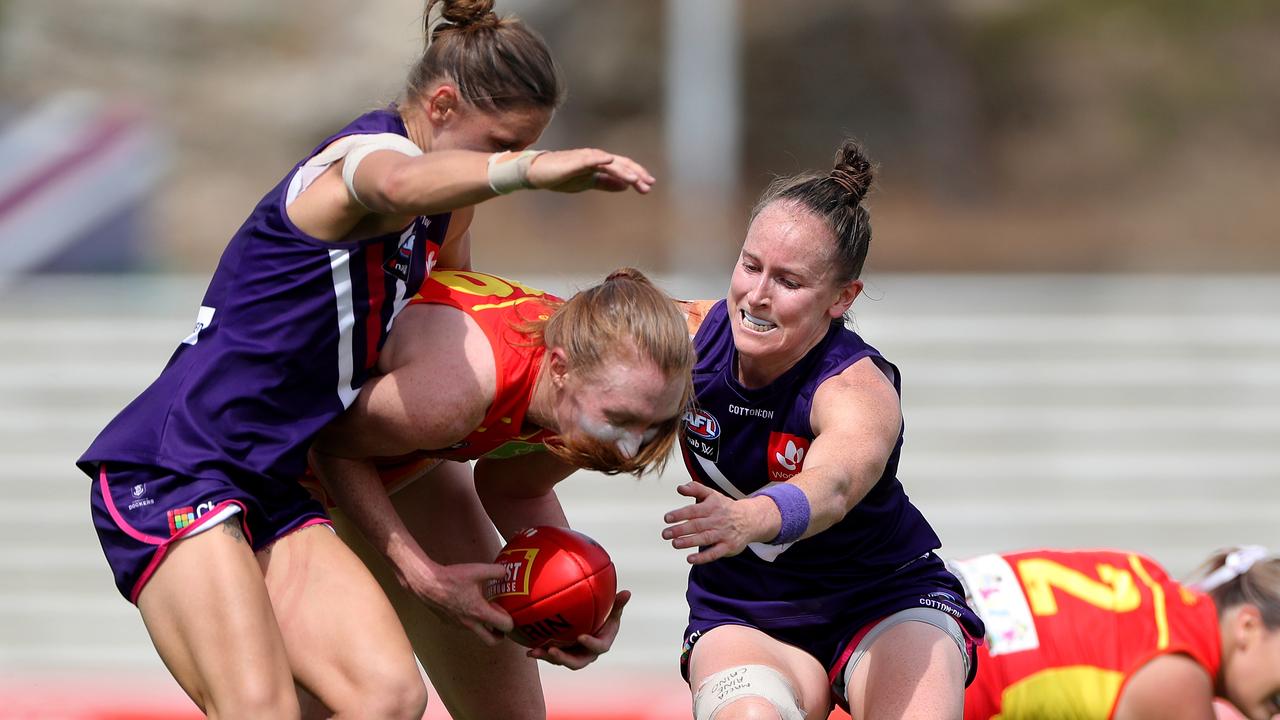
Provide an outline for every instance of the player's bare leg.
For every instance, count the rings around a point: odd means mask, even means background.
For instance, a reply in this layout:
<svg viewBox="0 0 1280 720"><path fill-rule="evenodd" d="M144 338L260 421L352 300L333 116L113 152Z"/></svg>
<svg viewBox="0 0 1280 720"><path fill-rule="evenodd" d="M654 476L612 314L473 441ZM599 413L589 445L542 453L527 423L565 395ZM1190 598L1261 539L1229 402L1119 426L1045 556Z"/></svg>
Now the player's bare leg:
<svg viewBox="0 0 1280 720"><path fill-rule="evenodd" d="M138 606L155 647L171 673L196 704L211 718L298 718L299 711L288 659L258 564L242 532L238 515L200 534L175 542L138 598Z"/></svg>
<svg viewBox="0 0 1280 720"><path fill-rule="evenodd" d="M690 687L696 697L704 682L718 673L748 666L766 666L780 674L792 691L806 720L825 720L830 712L830 692L824 668L808 653L774 639L757 629L735 625L723 625L710 630L699 639L692 652L689 669ZM784 717L773 702L757 695L745 695L724 705L715 716L716 720L733 720Z"/></svg>
<svg viewBox="0 0 1280 720"><path fill-rule="evenodd" d="M526 649L508 640L492 647L484 645L473 632L444 624L417 599L401 588L387 562L356 534L339 511L333 512L334 525L378 578L399 614L414 649L453 720L485 720L498 717L507 720L541 720L547 716L536 662L525 655ZM476 494L468 465L446 461L412 484L391 497L409 529L430 557L440 563L492 562L502 546Z"/></svg>
<svg viewBox="0 0 1280 720"><path fill-rule="evenodd" d="M938 627L920 622L903 622L889 629L873 643L850 677L847 695L853 717L868 720L890 720L900 718L930 718L959 720L963 716L964 660L954 640Z"/></svg>
<svg viewBox="0 0 1280 720"><path fill-rule="evenodd" d="M289 534L257 554L295 679L336 718L383 718L389 720L420 720L427 703L426 690L403 629L384 593L360 560L327 526L315 525ZM313 702L306 702L307 717L331 715L317 712Z"/></svg>

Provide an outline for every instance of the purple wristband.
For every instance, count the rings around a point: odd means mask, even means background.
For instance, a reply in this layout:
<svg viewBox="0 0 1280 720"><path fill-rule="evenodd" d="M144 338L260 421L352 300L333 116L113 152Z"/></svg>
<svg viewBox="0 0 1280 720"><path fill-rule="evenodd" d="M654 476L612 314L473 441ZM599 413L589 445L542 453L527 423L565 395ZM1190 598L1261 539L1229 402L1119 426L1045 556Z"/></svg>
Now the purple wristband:
<svg viewBox="0 0 1280 720"><path fill-rule="evenodd" d="M794 542L799 539L807 529L810 521L810 507L807 497L801 489L788 483L779 483L753 493L754 496L767 496L776 504L781 516L781 525L778 535L767 544L778 545Z"/></svg>

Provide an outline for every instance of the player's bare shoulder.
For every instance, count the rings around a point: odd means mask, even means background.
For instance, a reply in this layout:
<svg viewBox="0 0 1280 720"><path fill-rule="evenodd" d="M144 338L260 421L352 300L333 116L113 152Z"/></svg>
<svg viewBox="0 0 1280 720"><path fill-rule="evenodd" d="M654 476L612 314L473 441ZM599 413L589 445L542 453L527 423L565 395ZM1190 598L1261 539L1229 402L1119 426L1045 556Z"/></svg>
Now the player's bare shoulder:
<svg viewBox="0 0 1280 720"><path fill-rule="evenodd" d="M901 409L894 383L886 373L892 371L892 366L882 365L873 357L868 356L856 361L842 372L827 379L815 391L811 419L814 430L820 432L825 427L842 426L848 422L865 427L872 420L886 432L896 434L901 420Z"/></svg>

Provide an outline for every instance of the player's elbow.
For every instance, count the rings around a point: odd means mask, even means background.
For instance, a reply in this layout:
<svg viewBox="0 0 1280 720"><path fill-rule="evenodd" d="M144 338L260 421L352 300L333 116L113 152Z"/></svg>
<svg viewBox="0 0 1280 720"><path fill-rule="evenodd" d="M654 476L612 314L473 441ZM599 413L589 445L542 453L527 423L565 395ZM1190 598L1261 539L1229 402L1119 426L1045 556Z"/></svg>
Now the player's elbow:
<svg viewBox="0 0 1280 720"><path fill-rule="evenodd" d="M362 192L361 199L368 208L381 214L412 214L416 196L420 190L414 180L409 161L402 161L392 165L370 180L367 199Z"/></svg>

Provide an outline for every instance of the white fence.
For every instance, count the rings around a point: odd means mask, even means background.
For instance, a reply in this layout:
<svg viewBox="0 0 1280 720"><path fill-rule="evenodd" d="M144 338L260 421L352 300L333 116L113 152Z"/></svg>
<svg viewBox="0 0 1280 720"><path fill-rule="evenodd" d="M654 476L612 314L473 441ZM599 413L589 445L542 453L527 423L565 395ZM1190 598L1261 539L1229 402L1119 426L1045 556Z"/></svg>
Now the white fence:
<svg viewBox="0 0 1280 720"><path fill-rule="evenodd" d="M880 276L856 304L858 329L902 369L907 437L900 478L955 556L1029 546L1116 546L1147 551L1176 572L1186 572L1211 550L1228 543L1280 543L1280 277L982 276ZM42 279L11 287L0 298L0 575L0 677L94 677L109 673L153 681L166 677L134 609L116 594L88 518L89 482L71 464L105 422L154 377L193 321L205 278L64 278ZM615 649L592 673L661 677L679 690L674 670L683 626L683 558L659 539L662 513L684 502L674 491L683 471L675 461L664 477L636 480L582 473L562 485L561 497L574 525L599 539L613 554L623 586L636 592ZM723 282L670 277L664 284L680 297L712 297L722 292ZM573 291L567 280L528 278L529 283L557 292ZM548 684L568 682L567 674L551 671Z"/></svg>

